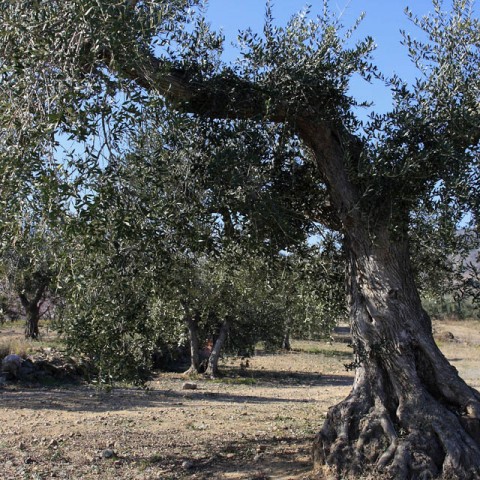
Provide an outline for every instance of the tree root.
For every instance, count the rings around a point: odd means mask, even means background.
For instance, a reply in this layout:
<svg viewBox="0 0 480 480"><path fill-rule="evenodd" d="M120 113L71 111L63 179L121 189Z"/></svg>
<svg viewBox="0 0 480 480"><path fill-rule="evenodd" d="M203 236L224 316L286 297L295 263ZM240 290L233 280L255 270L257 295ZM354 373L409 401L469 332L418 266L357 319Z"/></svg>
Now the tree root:
<svg viewBox="0 0 480 480"><path fill-rule="evenodd" d="M424 480L437 478L471 480L480 479L480 443L476 435L480 430L480 421L476 416L475 408L460 411L442 398L434 398L426 388L417 382L405 383L400 374L392 381L376 366L375 371L360 375L362 380L358 382L347 399L330 409L323 427L314 442L313 453L316 468L321 468L328 478L360 478L361 474L374 473L376 478L386 478L398 480ZM465 389L471 399L476 393ZM450 386L458 391L460 387ZM459 398L459 404L465 403Z"/></svg>
<svg viewBox="0 0 480 480"><path fill-rule="evenodd" d="M198 371L194 366L190 366L189 369L184 372L183 373L184 376L189 377L194 377L198 376L199 372Z"/></svg>

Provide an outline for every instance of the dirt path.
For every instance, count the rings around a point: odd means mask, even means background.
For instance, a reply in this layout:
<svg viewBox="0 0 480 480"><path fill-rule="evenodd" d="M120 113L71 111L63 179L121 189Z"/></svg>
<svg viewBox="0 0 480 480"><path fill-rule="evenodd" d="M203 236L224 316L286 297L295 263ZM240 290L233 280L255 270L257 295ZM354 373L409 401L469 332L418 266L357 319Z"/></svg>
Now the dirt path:
<svg viewBox="0 0 480 480"><path fill-rule="evenodd" d="M85 387L57 388L26 388L18 385L0 389L0 470L0 479L129 479L296 479L309 478L311 440L321 424L328 408L348 394L353 377L343 366L350 361L350 348L344 343L297 342L294 346L304 351L280 355L261 355L249 360L248 368L238 360L230 360L222 365L228 376L221 381L197 380L197 390L182 390L185 379L181 375L163 374L151 381L148 390L116 389L108 393ZM480 334L478 344L470 341L479 330L477 324L463 324L458 332L449 324L447 330L453 332L454 340L440 342L444 351L473 387L480 388ZM466 341L459 338L466 331Z"/></svg>

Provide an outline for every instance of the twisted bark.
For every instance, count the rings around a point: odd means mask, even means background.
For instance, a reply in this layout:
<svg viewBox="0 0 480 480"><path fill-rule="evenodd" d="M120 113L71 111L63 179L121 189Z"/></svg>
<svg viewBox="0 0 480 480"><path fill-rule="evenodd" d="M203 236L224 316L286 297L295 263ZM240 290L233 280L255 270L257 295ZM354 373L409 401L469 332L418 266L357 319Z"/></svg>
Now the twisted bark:
<svg viewBox="0 0 480 480"><path fill-rule="evenodd" d="M33 297L30 300L23 292L19 294L20 301L25 310L26 317L25 330L25 338L36 340L39 336L39 322L41 315L40 311L42 304L42 300L48 286L46 282L38 287Z"/></svg>
<svg viewBox="0 0 480 480"><path fill-rule="evenodd" d="M312 150L329 189L332 201L345 238L345 249L349 256L349 303L352 335L355 351L356 376L352 392L344 401L330 409L323 427L315 439L313 453L315 467L336 478L358 478L358 474L373 470L395 480L438 478L469 480L480 478L480 394L465 383L434 343L430 318L422 307L410 262L407 228L408 224L407 212L392 212L384 207L394 203L388 190L380 203L366 203L348 171L348 158L352 159L351 140L326 124L317 126L308 119L299 123L300 134Z"/></svg>

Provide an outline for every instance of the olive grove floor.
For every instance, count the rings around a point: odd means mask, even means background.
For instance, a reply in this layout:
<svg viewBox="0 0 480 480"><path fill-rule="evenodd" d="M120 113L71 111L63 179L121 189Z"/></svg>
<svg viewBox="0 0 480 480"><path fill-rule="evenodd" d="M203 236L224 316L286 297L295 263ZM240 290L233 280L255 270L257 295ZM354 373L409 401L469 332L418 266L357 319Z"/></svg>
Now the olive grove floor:
<svg viewBox="0 0 480 480"><path fill-rule="evenodd" d="M24 386L19 384L0 387L0 476L1 480L18 479L97 479L102 480L125 479L304 479L311 478L310 448L314 435L321 425L328 407L340 401L350 391L353 375L343 366L351 361L351 350L345 342L298 342L293 342L294 352L273 355L261 354L247 360L226 358L221 366L226 376L219 380L195 379L197 390L182 390L185 378L178 374L159 374L149 384L147 389L116 388L108 392L85 386ZM435 324L437 342L468 383L480 389L480 322L447 321Z"/></svg>

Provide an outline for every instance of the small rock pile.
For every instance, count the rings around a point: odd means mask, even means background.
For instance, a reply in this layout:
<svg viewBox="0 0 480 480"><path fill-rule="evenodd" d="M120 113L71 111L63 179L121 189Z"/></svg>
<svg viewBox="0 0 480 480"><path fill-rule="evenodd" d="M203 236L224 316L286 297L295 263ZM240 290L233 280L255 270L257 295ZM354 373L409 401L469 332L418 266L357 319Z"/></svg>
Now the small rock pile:
<svg viewBox="0 0 480 480"><path fill-rule="evenodd" d="M37 383L53 381L70 382L76 382L82 378L89 377L93 370L92 366L88 361L73 359L49 348L25 358L16 354L10 354L3 358L1 364L0 381L0 385L18 381L29 383Z"/></svg>

